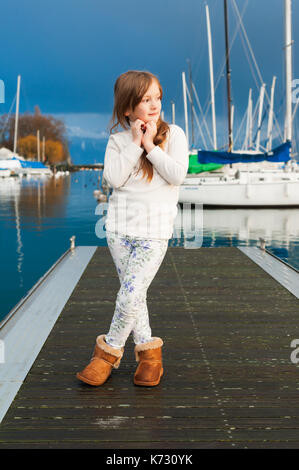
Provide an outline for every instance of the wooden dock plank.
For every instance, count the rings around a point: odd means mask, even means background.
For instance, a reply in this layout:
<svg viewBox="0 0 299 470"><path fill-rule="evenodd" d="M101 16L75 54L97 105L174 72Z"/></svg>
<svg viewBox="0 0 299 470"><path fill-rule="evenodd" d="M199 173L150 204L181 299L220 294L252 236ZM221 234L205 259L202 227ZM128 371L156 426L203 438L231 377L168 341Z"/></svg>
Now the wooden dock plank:
<svg viewBox="0 0 299 470"><path fill-rule="evenodd" d="M147 297L153 336L160 336L164 339L163 356L165 374L159 386L151 388L134 386L133 377L136 367L132 337L128 339L121 365L101 387L91 387L78 381L75 375L90 359L96 336L107 332L112 318L119 282L108 247L98 247L60 316L0 426L0 448L103 448L107 449L254 448L299 448L298 366L290 361L291 340L299 337L298 312L298 299L237 248L231 247L188 250L179 247L169 248L160 270L149 288Z"/></svg>

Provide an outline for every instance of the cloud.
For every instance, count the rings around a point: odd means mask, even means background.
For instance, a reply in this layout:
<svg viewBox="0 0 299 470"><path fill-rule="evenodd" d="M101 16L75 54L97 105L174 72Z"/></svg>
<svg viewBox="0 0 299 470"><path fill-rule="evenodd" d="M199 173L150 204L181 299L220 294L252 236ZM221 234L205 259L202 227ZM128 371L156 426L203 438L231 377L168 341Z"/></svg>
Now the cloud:
<svg viewBox="0 0 299 470"><path fill-rule="evenodd" d="M68 137L92 138L95 139L107 139L109 136L108 127L111 116L107 114L93 113L55 113L54 117L61 120L65 123Z"/></svg>
<svg viewBox="0 0 299 470"><path fill-rule="evenodd" d="M78 126L66 126L67 132L67 136L71 138L72 137L88 138L97 139L106 139L110 136L109 135L106 131L97 132L93 132L86 129L84 129Z"/></svg>

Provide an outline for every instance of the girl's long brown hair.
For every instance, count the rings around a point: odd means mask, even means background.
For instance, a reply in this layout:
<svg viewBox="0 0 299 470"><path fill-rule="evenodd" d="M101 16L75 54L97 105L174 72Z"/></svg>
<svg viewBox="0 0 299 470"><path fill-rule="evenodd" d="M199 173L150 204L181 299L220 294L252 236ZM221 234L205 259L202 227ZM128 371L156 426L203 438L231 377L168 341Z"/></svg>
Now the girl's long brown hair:
<svg viewBox="0 0 299 470"><path fill-rule="evenodd" d="M130 128L129 118L124 114L129 110L134 111L134 109L141 101L144 95L150 86L153 80L156 80L161 94L161 100L163 93L162 88L158 78L148 71L140 71L130 70L120 75L116 81L114 87L114 106L111 121L110 134L120 124L125 130ZM165 142L169 131L169 125L159 117L157 124L157 133L153 141L155 145L157 145L164 149ZM146 157L146 153L145 149L141 157L141 162L139 166L138 173L141 169L143 173L142 178L146 177L149 183L153 177L153 165Z"/></svg>

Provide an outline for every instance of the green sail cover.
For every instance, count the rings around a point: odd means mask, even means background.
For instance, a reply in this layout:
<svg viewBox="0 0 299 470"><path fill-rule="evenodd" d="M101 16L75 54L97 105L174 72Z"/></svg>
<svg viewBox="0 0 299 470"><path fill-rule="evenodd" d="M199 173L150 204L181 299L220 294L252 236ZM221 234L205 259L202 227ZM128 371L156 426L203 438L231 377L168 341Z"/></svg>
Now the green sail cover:
<svg viewBox="0 0 299 470"><path fill-rule="evenodd" d="M189 164L188 173L199 173L207 171L212 171L222 167L223 166L222 164L212 163L199 163L198 160L198 155L197 153L195 154L190 154L189 157Z"/></svg>

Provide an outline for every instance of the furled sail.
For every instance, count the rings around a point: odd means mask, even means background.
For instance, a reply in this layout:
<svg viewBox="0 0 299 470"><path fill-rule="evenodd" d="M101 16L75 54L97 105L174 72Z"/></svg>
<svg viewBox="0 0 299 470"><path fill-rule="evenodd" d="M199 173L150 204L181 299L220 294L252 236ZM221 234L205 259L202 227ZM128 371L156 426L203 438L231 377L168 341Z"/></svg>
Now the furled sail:
<svg viewBox="0 0 299 470"><path fill-rule="evenodd" d="M202 150L198 150L198 162L202 164L213 163L223 164L238 163L240 162L245 163L259 162L263 161L276 162L286 162L291 159L290 155L291 143L290 141L286 141L277 147L268 152L255 154L234 152L216 151Z"/></svg>

